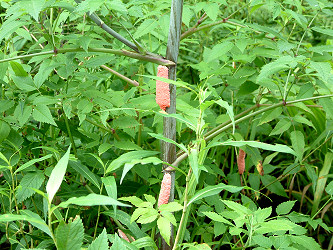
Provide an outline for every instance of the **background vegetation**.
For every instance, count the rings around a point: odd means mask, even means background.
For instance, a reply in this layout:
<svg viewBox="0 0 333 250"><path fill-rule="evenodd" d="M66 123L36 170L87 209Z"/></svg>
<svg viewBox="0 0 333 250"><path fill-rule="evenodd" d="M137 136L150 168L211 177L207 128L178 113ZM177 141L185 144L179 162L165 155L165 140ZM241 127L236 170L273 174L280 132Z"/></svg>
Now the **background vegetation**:
<svg viewBox="0 0 333 250"><path fill-rule="evenodd" d="M169 30L171 1L113 0L77 0L7 0L1 1L0 54L0 192L1 208L0 223L0 249L169 249L331 249L333 244L331 231L333 186L331 169L333 158L333 76L332 72L333 34L333 4L327 0L275 0L257 1L237 0L185 1L182 12L181 36L177 68L177 81L168 80L177 87L176 114L161 112L155 101L155 84L158 64L173 67L173 61L165 59ZM175 166L174 195L169 204L156 207L163 175L162 166ZM176 141L163 137L163 120L177 119ZM161 145L177 145L177 160L168 163L163 161ZM240 149L246 152L244 173L242 161ZM119 228L127 235L128 241L119 236ZM173 1L176 7L182 1Z"/></svg>

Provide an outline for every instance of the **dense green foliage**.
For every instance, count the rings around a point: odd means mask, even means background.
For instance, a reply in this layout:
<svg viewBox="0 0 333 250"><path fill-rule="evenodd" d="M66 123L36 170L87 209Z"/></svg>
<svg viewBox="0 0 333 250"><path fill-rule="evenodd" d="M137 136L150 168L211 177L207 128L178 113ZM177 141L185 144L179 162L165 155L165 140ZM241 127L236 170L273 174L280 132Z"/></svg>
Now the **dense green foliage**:
<svg viewBox="0 0 333 250"><path fill-rule="evenodd" d="M107 0L4 0L0 7L0 172L0 241L1 249L162 249L162 238L176 249L331 249L333 245L331 233L333 184L330 180L333 157L333 4L328 0L239 0L185 1L176 81L167 81L177 86L177 114L162 113L155 101L155 88L157 64L170 65L169 61L157 55L165 56L169 29L171 1ZM178 157L173 164L176 170L174 202L156 207L162 179L161 144L164 140L177 145ZM163 118L176 118L177 142L163 137ZM240 148L246 152L244 174L238 173L237 160ZM112 28L118 37L125 37L125 44L106 32L106 25ZM123 231L132 243L120 237L119 229Z"/></svg>

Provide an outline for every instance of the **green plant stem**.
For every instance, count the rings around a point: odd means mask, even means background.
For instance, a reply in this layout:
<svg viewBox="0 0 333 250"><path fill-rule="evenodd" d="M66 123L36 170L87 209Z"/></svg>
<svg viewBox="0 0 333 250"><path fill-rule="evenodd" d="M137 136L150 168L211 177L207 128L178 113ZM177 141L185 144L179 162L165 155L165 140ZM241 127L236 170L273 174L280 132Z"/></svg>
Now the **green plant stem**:
<svg viewBox="0 0 333 250"><path fill-rule="evenodd" d="M54 50L46 51L24 55L8 58L0 60L0 63L21 59L28 59L36 56L49 55L60 53L77 52L89 52L104 53L108 53L116 55L124 56L144 61L155 63L161 65L167 66L171 66L175 65L175 63L169 60L163 59L164 58L148 55L142 55L135 52L133 52L125 50L119 50L104 48L90 48L86 51L82 48L61 48Z"/></svg>
<svg viewBox="0 0 333 250"><path fill-rule="evenodd" d="M245 116L235 120L235 124L237 124L243 121L262 113L275 108L295 103L318 99L325 98L333 97L333 94L329 95L318 96L291 101L278 103L254 112ZM215 131L204 138L206 142L212 139L223 132L227 130L233 126L231 122L231 120L229 120L227 125L224 126L218 129L214 129ZM174 166L178 166L180 162L187 158L188 157L187 153L184 152L178 156L176 160L171 164Z"/></svg>
<svg viewBox="0 0 333 250"><path fill-rule="evenodd" d="M187 206L188 201L189 185L190 180L192 172L190 168L188 174L186 177L186 186L184 196L183 208L182 215L176 237L175 238L174 244L172 249L174 250L178 249L178 243L179 245L182 241L186 227L188 215L189 213L188 211L190 210Z"/></svg>

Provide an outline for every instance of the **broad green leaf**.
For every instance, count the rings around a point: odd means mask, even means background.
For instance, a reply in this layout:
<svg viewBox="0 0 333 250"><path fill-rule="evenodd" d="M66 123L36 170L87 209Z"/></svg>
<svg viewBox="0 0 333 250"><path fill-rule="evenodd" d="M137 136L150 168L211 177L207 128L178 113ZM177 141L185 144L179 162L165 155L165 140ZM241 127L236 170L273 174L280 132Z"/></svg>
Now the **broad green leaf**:
<svg viewBox="0 0 333 250"><path fill-rule="evenodd" d="M280 135L286 131L290 128L291 124L290 120L286 119L283 119L281 120L277 123L272 131L271 130L270 136L275 135Z"/></svg>
<svg viewBox="0 0 333 250"><path fill-rule="evenodd" d="M136 39L141 37L148 33L152 33L153 30L157 27L158 23L156 20L152 19L147 19L145 20L144 20L136 30L136 31L133 36L136 38Z"/></svg>
<svg viewBox="0 0 333 250"><path fill-rule="evenodd" d="M133 142L129 140L123 140L121 141L115 141L114 143L114 147L124 150L142 150L142 148L138 146L138 145Z"/></svg>
<svg viewBox="0 0 333 250"><path fill-rule="evenodd" d="M115 200L117 200L117 188L116 181L114 176L106 176L108 177L103 177L101 178L107 192L108 196L114 199ZM114 207L114 211L116 214L116 207L114 204L113 209Z"/></svg>
<svg viewBox="0 0 333 250"><path fill-rule="evenodd" d="M88 250L105 250L109 248L108 243L108 239L106 229L104 228L101 234L89 245Z"/></svg>
<svg viewBox="0 0 333 250"><path fill-rule="evenodd" d="M16 195L17 201L18 202L20 203L26 199L32 196L35 192L32 188L37 189L39 189L44 181L45 177L43 173L41 172L35 172L33 173L29 173L25 175L24 176L21 181Z"/></svg>
<svg viewBox="0 0 333 250"><path fill-rule="evenodd" d="M289 236L291 237L292 242L294 242L298 244L304 248L304 249L313 250L320 250L322 249L318 243L316 242L314 238L306 236L307 235L298 235L296 236L294 235Z"/></svg>
<svg viewBox="0 0 333 250"><path fill-rule="evenodd" d="M56 230L55 236L57 244L57 249L70 250L80 250L83 243L84 231L83 223L82 222L81 218L76 218L75 220L71 222L71 221L67 224L63 221L61 221Z"/></svg>
<svg viewBox="0 0 333 250"><path fill-rule="evenodd" d="M204 9L208 16L214 21L216 20L217 16L220 11L219 9L219 5L216 3L210 3L208 2L204 7Z"/></svg>
<svg viewBox="0 0 333 250"><path fill-rule="evenodd" d="M94 173L90 171L88 167L84 165L79 161L74 161L70 160L68 165L72 168L79 173L88 180L99 189L100 189L100 181L99 176L95 175Z"/></svg>
<svg viewBox="0 0 333 250"><path fill-rule="evenodd" d="M325 190L329 195L333 195L333 181L332 181L326 186Z"/></svg>
<svg viewBox="0 0 333 250"><path fill-rule="evenodd" d="M228 207L241 215L247 215L251 213L251 210L240 204L233 201L226 200L222 200L223 203Z"/></svg>
<svg viewBox="0 0 333 250"><path fill-rule="evenodd" d="M21 127L26 124L30 117L32 113L32 107L27 105L22 104L22 107L19 102L14 112L14 115L17 120L18 120Z"/></svg>
<svg viewBox="0 0 333 250"><path fill-rule="evenodd" d="M265 143L254 141L227 141L223 142L218 142L208 145L208 148L219 146L232 146L239 147L244 146L246 145L251 147L260 148L266 150L279 152L292 154L296 156L296 152L287 146L285 145L277 144L273 145Z"/></svg>
<svg viewBox="0 0 333 250"><path fill-rule="evenodd" d="M66 202L62 202L57 206L61 207L66 208L70 205L73 204L73 205L86 206L109 205L113 205L120 206L131 207L131 206L120 202L110 197L102 195L96 194L90 194L86 196L77 197L73 197L69 198Z"/></svg>
<svg viewBox="0 0 333 250"><path fill-rule="evenodd" d="M31 16L38 22L39 20L39 14L41 11L45 2L45 0L26 0L25 3L26 6L29 6L26 9Z"/></svg>
<svg viewBox="0 0 333 250"><path fill-rule="evenodd" d="M313 27L312 30L313 30L320 33L330 36L332 36L333 38L333 31L330 29L325 29L317 27Z"/></svg>
<svg viewBox="0 0 333 250"><path fill-rule="evenodd" d="M28 168L38 162L46 160L52 157L52 154L49 154L47 155L37 159L33 159L25 163L18 168L14 173L15 175L18 172L25 170L27 168Z"/></svg>
<svg viewBox="0 0 333 250"><path fill-rule="evenodd" d="M127 197L121 197L120 200L127 201L134 205L134 206L139 207L140 207L141 204L145 202L144 201L138 197L134 196L129 196Z"/></svg>
<svg viewBox="0 0 333 250"><path fill-rule="evenodd" d="M229 116L233 126L233 134L235 131L235 126L234 115L232 106L230 106L227 102L220 99L220 100L214 102L216 103L227 110L227 113Z"/></svg>
<svg viewBox="0 0 333 250"><path fill-rule="evenodd" d="M303 161L302 160L305 146L304 137L303 133L300 131L296 130L291 132L291 136L290 139L294 150L295 150L297 158L298 158L299 162Z"/></svg>
<svg viewBox="0 0 333 250"><path fill-rule="evenodd" d="M231 226L235 226L232 223L227 220L222 216L214 212L203 212L203 214L207 216L209 218L214 221L219 222L230 225Z"/></svg>
<svg viewBox="0 0 333 250"><path fill-rule="evenodd" d="M133 161L131 160L141 159L158 154L160 152L154 151L150 151L140 150L138 151L134 151L123 154L119 157L111 162L106 171L106 173L108 173L116 170L126 163Z"/></svg>
<svg viewBox="0 0 333 250"><path fill-rule="evenodd" d="M31 216L31 213L26 213L27 215L8 214L6 214L0 215L0 222L6 222L17 221L24 220L22 221L27 221L37 227L38 224L38 228L45 232L46 233L51 236L51 234L49 230L48 231L48 227L45 222L41 219L36 218L36 216Z"/></svg>
<svg viewBox="0 0 333 250"><path fill-rule="evenodd" d="M204 62L208 62L206 63L212 62L218 59L220 59L220 60L224 58L226 53L230 51L234 46L234 44L228 41L225 41L214 46L212 49L205 47L203 56L204 58Z"/></svg>
<svg viewBox="0 0 333 250"><path fill-rule="evenodd" d="M52 237L52 235L49 229L49 228L45 222L41 219L39 215L29 210L22 210L19 212L23 215L29 217L27 218L32 218L29 221L33 226L41 230L47 234Z"/></svg>
<svg viewBox="0 0 333 250"><path fill-rule="evenodd" d="M49 202L51 203L63 180L64 176L66 172L70 151L71 146L69 146L67 151L64 155L58 162L52 171L50 177L46 186L47 196L48 194Z"/></svg>
<svg viewBox="0 0 333 250"><path fill-rule="evenodd" d="M183 206L176 202L171 202L167 204L162 204L159 208L160 211L164 211L173 212L178 211L183 209Z"/></svg>
<svg viewBox="0 0 333 250"><path fill-rule="evenodd" d="M263 125L261 124L267 123L273 120L278 118L281 114L282 112L282 108L281 107L268 111L266 111L262 116L260 120L258 125Z"/></svg>
<svg viewBox="0 0 333 250"><path fill-rule="evenodd" d="M120 181L121 184L124 178L128 172L129 171L134 167L134 165L138 164L142 164L142 165L151 163L155 165L163 163L159 158L155 157L146 157L148 158L141 159L137 159L130 161L132 162L125 163L122 175Z"/></svg>
<svg viewBox="0 0 333 250"><path fill-rule="evenodd" d="M5 139L7 138L10 132L10 127L8 123L4 121L0 120L0 143Z"/></svg>
<svg viewBox="0 0 333 250"><path fill-rule="evenodd" d="M35 75L34 80L35 86L38 88L40 88L45 81L49 76L50 74L54 69L55 68L51 66L52 64L52 60L48 59L44 61L43 61L41 65L40 66L38 73ZM35 1L37 0L32 0Z"/></svg>
<svg viewBox="0 0 333 250"><path fill-rule="evenodd" d="M160 233L164 239L167 244L170 245L171 230L171 226L170 221L163 217L161 217L157 220L157 224L159 231L160 229Z"/></svg>
<svg viewBox="0 0 333 250"><path fill-rule="evenodd" d="M146 194L144 194L144 196L147 201L148 202L152 204L153 206L156 202L156 200L154 196Z"/></svg>
<svg viewBox="0 0 333 250"><path fill-rule="evenodd" d="M276 209L276 213L279 215L284 215L290 213L291 209L292 209L296 202L297 201L288 201L284 202L278 205Z"/></svg>
<svg viewBox="0 0 333 250"><path fill-rule="evenodd" d="M280 231L286 231L290 230L291 232L295 227L296 229L297 225L293 223L288 220L283 219L275 219L267 222L260 223L260 226L256 231L257 234L261 234L272 233Z"/></svg>
<svg viewBox="0 0 333 250"><path fill-rule="evenodd" d="M145 224L150 223L156 220L157 219L159 214L158 211L153 208L146 208L146 212L140 215L137 221L138 223ZM140 209L139 207L137 210Z"/></svg>
<svg viewBox="0 0 333 250"><path fill-rule="evenodd" d="M158 249L154 241L151 237L147 236L140 238L131 243L133 245L140 249L142 248L147 249L151 249L151 248L155 250L157 250Z"/></svg>
<svg viewBox="0 0 333 250"><path fill-rule="evenodd" d="M262 182L267 188L267 189L276 194L282 196L287 197L285 190L281 183L279 181L278 182L276 177L270 175L266 175L266 173L264 176L260 176L260 178Z"/></svg>
<svg viewBox="0 0 333 250"><path fill-rule="evenodd" d="M28 76L12 76L12 78L16 86L21 90L25 92L35 91L37 89L30 75Z"/></svg>
<svg viewBox="0 0 333 250"><path fill-rule="evenodd" d="M47 106L43 104L39 104L38 106L37 104L33 110L32 115L35 120L40 122L44 122L52 125L57 126L48 107Z"/></svg>
<svg viewBox="0 0 333 250"><path fill-rule="evenodd" d="M27 77L29 75L24 69L20 63L14 61L10 61L10 64L16 76L21 77Z"/></svg>
<svg viewBox="0 0 333 250"><path fill-rule="evenodd" d="M331 64L327 62L317 62L311 61L309 67L310 65L310 69L317 72L317 76L326 83L330 80L328 79L333 79L333 76L331 72L332 68Z"/></svg>
<svg viewBox="0 0 333 250"><path fill-rule="evenodd" d="M226 185L222 183L219 184L214 186L209 186L197 192L191 199L188 203L187 206L188 206L193 202L209 196L211 196L219 193L223 190L225 190L233 193L238 192L244 188L230 185Z"/></svg>

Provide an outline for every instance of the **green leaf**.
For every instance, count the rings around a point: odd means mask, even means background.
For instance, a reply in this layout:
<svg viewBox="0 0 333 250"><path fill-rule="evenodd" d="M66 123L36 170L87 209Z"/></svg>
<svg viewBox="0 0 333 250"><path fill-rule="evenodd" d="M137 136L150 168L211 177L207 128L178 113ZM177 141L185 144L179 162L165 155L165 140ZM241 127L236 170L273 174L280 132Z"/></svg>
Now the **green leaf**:
<svg viewBox="0 0 333 250"><path fill-rule="evenodd" d="M326 83L328 83L329 79L332 79L333 77L333 76L331 73L332 68L330 63L326 62L317 62L311 61L309 65L312 70L317 72L316 75L322 80Z"/></svg>
<svg viewBox="0 0 333 250"><path fill-rule="evenodd" d="M29 224L30 223L35 227L41 230L47 234L52 237L52 235L47 224L43 221L39 215L29 210L22 210L19 212L23 215L29 217L27 218L31 218L31 220L29 220Z"/></svg>
<svg viewBox="0 0 333 250"><path fill-rule="evenodd" d="M12 76L12 78L15 84L19 89L24 91L25 92L35 91L37 89L30 75L28 76Z"/></svg>
<svg viewBox="0 0 333 250"><path fill-rule="evenodd" d="M24 220L22 221L27 221L43 231L52 237L47 225L46 224L42 219L37 219L36 216L30 216L32 215L30 211L30 213L25 212L26 215L8 214L6 214L0 215L0 222L6 222L17 221Z"/></svg>
<svg viewBox="0 0 333 250"><path fill-rule="evenodd" d="M10 132L10 127L8 123L4 121L0 120L0 143L5 139L7 138Z"/></svg>
<svg viewBox="0 0 333 250"><path fill-rule="evenodd" d="M20 203L31 196L36 192L30 188L39 189L44 181L45 177L43 173L41 172L35 172L33 173L29 173L25 175L24 176L21 181L16 195L17 201L18 202Z"/></svg>
<svg viewBox="0 0 333 250"><path fill-rule="evenodd" d="M305 235L301 235L297 236L292 235L290 236L292 241L298 244L304 248L301 249L316 250L320 250L322 249L318 243L311 237L309 237Z"/></svg>
<svg viewBox="0 0 333 250"><path fill-rule="evenodd" d="M151 249L151 248L156 250L158 249L154 241L151 237L147 236L145 237L143 237L138 239L131 243L133 245L140 249L142 248L147 249Z"/></svg>
<svg viewBox="0 0 333 250"><path fill-rule="evenodd" d="M230 185L226 185L222 183L219 184L214 186L209 186L197 192L191 199L188 203L187 206L188 206L193 202L209 196L211 196L219 193L223 190L225 190L233 193L238 192L244 188Z"/></svg>
<svg viewBox="0 0 333 250"><path fill-rule="evenodd" d="M313 27L312 30L313 30L320 33L330 36L333 36L333 30L329 29L325 29L317 27Z"/></svg>
<svg viewBox="0 0 333 250"><path fill-rule="evenodd" d="M107 177L103 177L101 178L107 192L108 196L114 199L115 200L117 200L117 186L116 181L114 176L109 176ZM115 214L116 212L116 205L114 205L113 207L114 209Z"/></svg>
<svg viewBox="0 0 333 250"><path fill-rule="evenodd" d="M207 216L209 218L214 221L219 222L230 225L231 226L235 226L232 223L227 220L222 216L214 212L203 212L203 214Z"/></svg>
<svg viewBox="0 0 333 250"><path fill-rule="evenodd" d="M153 208L144 208L146 209L144 213L140 215L140 216L137 221L138 223L145 224L150 223L154 221L158 218L159 213ZM140 209L139 207L137 210Z"/></svg>
<svg viewBox="0 0 333 250"><path fill-rule="evenodd" d="M178 211L183 209L183 206L181 205L177 202L171 202L167 204L162 204L159 208L160 211L164 211L173 212Z"/></svg>
<svg viewBox="0 0 333 250"><path fill-rule="evenodd" d="M171 226L170 221L163 217L160 217L157 221L157 225L161 235L164 239L167 244L170 245L171 230Z"/></svg>
<svg viewBox="0 0 333 250"><path fill-rule="evenodd" d="M141 204L145 202L141 199L135 196L130 196L128 197L121 197L120 200L127 201L134 205L134 206L139 207L140 207Z"/></svg>
<svg viewBox="0 0 333 250"><path fill-rule="evenodd" d="M282 108L280 107L269 111L267 111L262 115L258 125L263 125L261 124L267 123L277 118L281 115L282 111Z"/></svg>
<svg viewBox="0 0 333 250"><path fill-rule="evenodd" d="M27 105L21 106L22 105L18 104L14 112L14 115L15 117L18 121L21 127L26 124L30 117L32 113L32 107Z"/></svg>
<svg viewBox="0 0 333 250"><path fill-rule="evenodd" d="M30 7L26 8L26 9L31 16L38 22L39 22L39 14L41 11L45 2L45 0L26 0L25 3L25 4Z"/></svg>
<svg viewBox="0 0 333 250"><path fill-rule="evenodd" d="M261 234L272 233L280 231L288 231L288 230L292 231L297 225L293 223L288 220L280 219L275 219L267 222L260 223L260 226L256 231L257 234Z"/></svg>
<svg viewBox="0 0 333 250"><path fill-rule="evenodd" d="M291 209L292 209L296 202L297 201L288 201L284 202L278 205L276 209L276 213L279 215L284 215L290 213Z"/></svg>
<svg viewBox="0 0 333 250"><path fill-rule="evenodd" d="M291 132L291 136L290 139L292 143L292 145L296 153L296 155L300 163L302 160L305 146L304 137L304 136L302 132L297 130L298 131L295 131Z"/></svg>
<svg viewBox="0 0 333 250"><path fill-rule="evenodd" d="M291 124L290 120L286 119L283 119L279 121L269 135L269 136L276 135L280 135L286 131L290 128Z"/></svg>
<svg viewBox="0 0 333 250"><path fill-rule="evenodd" d="M48 195L49 201L51 203L63 180L64 176L66 172L68 162L69 158L70 150L71 146L69 146L67 151L64 155L59 161L52 171L50 177L46 186L46 190Z"/></svg>
<svg viewBox="0 0 333 250"><path fill-rule="evenodd" d="M220 99L220 100L214 102L216 103L227 110L227 113L230 118L231 121L233 126L233 134L235 131L235 126L234 115L232 106L230 106L227 102Z"/></svg>
<svg viewBox="0 0 333 250"><path fill-rule="evenodd" d="M106 173L108 173L116 170L126 163L131 162L131 161L136 159L140 159L158 154L160 152L154 151L150 151L141 150L137 151L134 151L123 154L119 157L111 162L106 171Z"/></svg>
<svg viewBox="0 0 333 250"><path fill-rule="evenodd" d="M106 231L106 229L104 228L101 234L89 245L88 250L105 250L109 248L108 243L108 239Z"/></svg>
<svg viewBox="0 0 333 250"><path fill-rule="evenodd" d="M148 158L140 159L135 159L130 162L126 163L125 163L122 175L120 181L121 184L124 178L128 172L129 171L135 166L133 165L139 164L143 164L141 165L152 163L155 165L163 163L159 158L155 157L146 157Z"/></svg>
<svg viewBox="0 0 333 250"><path fill-rule="evenodd" d="M72 197L66 201L61 203L57 206L65 208L72 204L82 206L88 206L107 205L114 205L118 206L131 207L131 206L120 202L110 197L102 195L96 194L90 194L86 196L76 197Z"/></svg>
<svg viewBox="0 0 333 250"><path fill-rule="evenodd" d="M33 159L25 163L18 168L14 173L15 175L18 172L22 171L38 162L43 161L52 157L52 154L49 154L47 155L37 159Z"/></svg>
<svg viewBox="0 0 333 250"><path fill-rule="evenodd" d="M265 176L260 176L261 180L266 187L267 185L267 189L274 193L279 195L281 196L288 197L286 194L285 190L282 185L278 180L277 182L277 178L273 176L267 175L263 175Z"/></svg>
<svg viewBox="0 0 333 250"><path fill-rule="evenodd" d="M226 53L230 51L234 46L234 44L228 41L225 41L225 42L215 45L212 49L205 47L203 56L204 58L204 62L208 62L206 63L212 62L218 59L222 59L224 58Z"/></svg>
<svg viewBox="0 0 333 250"><path fill-rule="evenodd" d="M214 21L215 21L219 12L219 5L216 3L210 3L208 2L204 7L204 9L208 16Z"/></svg>
<svg viewBox="0 0 333 250"><path fill-rule="evenodd" d="M247 146L264 149L265 150L292 154L296 156L296 152L287 146L285 145L277 144L273 145L265 143L254 141L232 141L228 140L230 141L212 143L206 147L209 148L219 146L234 146L239 147L247 145Z"/></svg>
<svg viewBox="0 0 333 250"><path fill-rule="evenodd" d="M150 33L157 27L158 23L156 20L152 19L148 19L144 20L136 30L136 31L133 36L134 36L135 39L140 38L140 37L146 35L144 34Z"/></svg>
<svg viewBox="0 0 333 250"><path fill-rule="evenodd" d="M252 211L244 206L240 204L233 201L226 200L222 200L223 203L228 207L241 215L247 215L252 213Z"/></svg>
<svg viewBox="0 0 333 250"><path fill-rule="evenodd" d="M52 60L48 59L48 60L43 61L40 66L38 73L35 75L34 80L35 86L38 88L40 88L45 81L49 76L50 74L54 69L55 68L51 66L52 64Z"/></svg>
<svg viewBox="0 0 333 250"><path fill-rule="evenodd" d="M329 195L333 195L333 181L332 181L326 186L325 190Z"/></svg>
<svg viewBox="0 0 333 250"><path fill-rule="evenodd" d="M100 189L100 177L95 175L94 173L89 170L89 168L84 165L79 161L74 161L70 160L68 165L72 168L79 173L88 180L99 189Z"/></svg>
<svg viewBox="0 0 333 250"><path fill-rule="evenodd" d="M29 75L24 69L20 63L14 61L10 61L10 64L16 76L23 77L27 77Z"/></svg>
<svg viewBox="0 0 333 250"><path fill-rule="evenodd" d="M73 221L67 224L63 221L61 221L56 230L55 238L56 238L57 245L57 249L70 250L80 250L83 243L84 231L83 223L82 222L81 218L77 218Z"/></svg>
<svg viewBox="0 0 333 250"><path fill-rule="evenodd" d="M57 126L48 107L47 106L43 104L38 104L40 105L36 105L36 106L33 110L32 115L35 120L40 122L44 122L52 125Z"/></svg>

